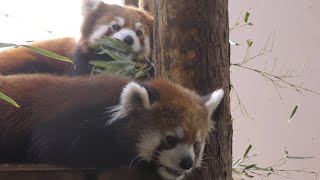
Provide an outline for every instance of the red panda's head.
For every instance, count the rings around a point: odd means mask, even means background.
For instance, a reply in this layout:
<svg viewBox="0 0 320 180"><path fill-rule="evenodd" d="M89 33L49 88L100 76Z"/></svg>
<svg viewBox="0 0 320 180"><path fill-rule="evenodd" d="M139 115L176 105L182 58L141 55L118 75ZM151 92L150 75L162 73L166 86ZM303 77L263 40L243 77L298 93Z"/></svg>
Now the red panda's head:
<svg viewBox="0 0 320 180"><path fill-rule="evenodd" d="M109 36L123 41L132 47L132 53L133 51L132 59L137 60L142 60L150 56L151 52L151 47L153 19L147 12L138 9L134 7L123 6L107 4L99 0L83 0L82 10L82 14L84 18L81 31L81 37L79 43L83 51L87 51L89 46L91 46L95 44L97 40L103 36Z"/></svg>
<svg viewBox="0 0 320 180"><path fill-rule="evenodd" d="M224 92L221 89L213 92L209 98L203 98L191 91L167 81L161 80L155 80L143 85L132 82L125 86L120 98L120 104L111 109L112 117L108 124L115 124L123 118L130 117L132 124L128 125L129 129L139 131L138 137L132 137L136 139L137 159L145 161L155 165L157 173L165 179L172 180L181 179L194 168L200 167L206 138L212 127L210 118L212 113L218 106L223 97Z"/></svg>

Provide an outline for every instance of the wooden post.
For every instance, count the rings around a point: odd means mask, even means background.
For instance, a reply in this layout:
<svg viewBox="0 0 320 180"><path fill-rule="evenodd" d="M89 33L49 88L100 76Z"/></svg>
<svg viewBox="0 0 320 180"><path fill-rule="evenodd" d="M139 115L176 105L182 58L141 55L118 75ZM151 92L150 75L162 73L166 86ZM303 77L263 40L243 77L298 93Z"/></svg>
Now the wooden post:
<svg viewBox="0 0 320 180"><path fill-rule="evenodd" d="M229 97L230 81L230 56L229 37L228 14L228 0L178 0L170 1L164 0L155 0L154 27L154 38L153 59L156 63L156 76L159 77L167 78L188 88L195 90L201 94L205 95L218 88L223 88L225 92L224 99L213 118L215 126L215 130L211 132L208 144L205 151L206 153L205 157L210 157L205 160L204 167L192 177L189 179L200 180L228 180L232 179L232 136L233 132L230 111L230 101Z"/></svg>

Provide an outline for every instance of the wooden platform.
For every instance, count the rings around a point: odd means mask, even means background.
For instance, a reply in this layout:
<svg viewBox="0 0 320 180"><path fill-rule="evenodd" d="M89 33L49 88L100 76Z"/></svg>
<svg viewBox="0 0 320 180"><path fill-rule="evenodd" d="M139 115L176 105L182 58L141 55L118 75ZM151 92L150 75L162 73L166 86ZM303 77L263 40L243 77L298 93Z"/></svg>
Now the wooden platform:
<svg viewBox="0 0 320 180"><path fill-rule="evenodd" d="M89 172L91 170L80 169L76 169L68 168L53 166L42 164L37 165L33 164L0 164L0 180L91 180L90 176L85 173L85 172Z"/></svg>
<svg viewBox="0 0 320 180"><path fill-rule="evenodd" d="M0 180L159 180L159 177L146 175L146 176L135 172L129 169L129 167L127 166L105 170L91 169L78 169L56 166L49 165L43 164L0 164Z"/></svg>

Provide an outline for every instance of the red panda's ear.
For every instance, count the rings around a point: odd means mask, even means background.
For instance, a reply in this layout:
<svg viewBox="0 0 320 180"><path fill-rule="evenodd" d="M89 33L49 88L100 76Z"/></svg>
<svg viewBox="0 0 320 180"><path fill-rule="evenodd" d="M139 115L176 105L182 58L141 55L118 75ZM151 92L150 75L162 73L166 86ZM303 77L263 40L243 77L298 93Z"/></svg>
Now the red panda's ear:
<svg viewBox="0 0 320 180"><path fill-rule="evenodd" d="M211 115L218 106L221 101L222 100L224 95L224 91L221 89L217 89L219 90L214 91L205 102L205 104L207 108L209 113L209 118Z"/></svg>
<svg viewBox="0 0 320 180"><path fill-rule="evenodd" d="M106 123L109 124L109 125L122 118L126 117L130 111L135 110L149 110L151 109L153 104L155 104L157 100L155 100L153 93L148 90L149 88L144 87L134 82L130 82L124 87L122 92L120 96L120 101L118 105L109 110L111 114L111 119ZM151 94L148 93L150 92Z"/></svg>
<svg viewBox="0 0 320 180"><path fill-rule="evenodd" d="M120 98L120 104L124 106L124 107L128 107L132 106L139 107L139 106L145 109L151 109L151 105L147 89L138 84L134 82L130 82L124 87Z"/></svg>
<svg viewBox="0 0 320 180"><path fill-rule="evenodd" d="M101 2L102 4L101 0L82 0L82 4L81 11L82 16L85 16L96 9Z"/></svg>

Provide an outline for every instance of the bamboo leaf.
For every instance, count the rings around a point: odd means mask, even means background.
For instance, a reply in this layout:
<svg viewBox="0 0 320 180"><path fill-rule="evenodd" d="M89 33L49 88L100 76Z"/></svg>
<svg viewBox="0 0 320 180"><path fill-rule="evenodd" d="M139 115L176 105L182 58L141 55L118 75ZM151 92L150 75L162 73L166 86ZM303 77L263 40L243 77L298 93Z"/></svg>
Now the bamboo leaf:
<svg viewBox="0 0 320 180"><path fill-rule="evenodd" d="M122 60L129 61L131 60L129 56L124 55L117 51L109 49L106 49L102 48L102 50L97 54L106 54L110 56L113 60Z"/></svg>
<svg viewBox="0 0 320 180"><path fill-rule="evenodd" d="M122 60L118 61L109 61L97 60L93 60L95 61L90 61L89 64L99 67L107 67L111 65L134 65L134 62L130 61L126 61Z"/></svg>
<svg viewBox="0 0 320 180"><path fill-rule="evenodd" d="M59 60L73 64L74 64L72 60L68 58L52 52L46 50L41 48L33 47L35 46L25 45L21 45L21 46L32 50L48 57Z"/></svg>
<svg viewBox="0 0 320 180"><path fill-rule="evenodd" d="M247 148L243 156L243 158L247 157L248 154L252 147L251 143Z"/></svg>
<svg viewBox="0 0 320 180"><path fill-rule="evenodd" d="M98 40L97 39L97 44L95 48L99 48L99 46L103 46L101 47L108 49L113 49L124 53L128 53L132 50L131 46L130 46L124 42L120 40L112 38L113 37L104 36L104 37Z"/></svg>
<svg viewBox="0 0 320 180"><path fill-rule="evenodd" d="M1 92L0 93L0 99L2 99L9 103L18 108L20 108L20 106L12 99L6 95Z"/></svg>
<svg viewBox="0 0 320 180"><path fill-rule="evenodd" d="M250 12L246 12L244 18L244 22L247 23L250 16Z"/></svg>
<svg viewBox="0 0 320 180"><path fill-rule="evenodd" d="M250 39L248 39L247 42L247 44L249 48L253 45L253 41Z"/></svg>
<svg viewBox="0 0 320 180"><path fill-rule="evenodd" d="M242 159L238 159L234 164L232 167L233 168L235 168L240 164L243 159L241 158Z"/></svg>
<svg viewBox="0 0 320 180"><path fill-rule="evenodd" d="M10 43L4 43L0 42L0 48L10 47L17 46L18 46L18 45Z"/></svg>
<svg viewBox="0 0 320 180"><path fill-rule="evenodd" d="M289 123L290 123L295 115L299 107L299 105L296 105L292 111L291 116L290 114L290 118L288 122Z"/></svg>
<svg viewBox="0 0 320 180"><path fill-rule="evenodd" d="M256 164L253 164L249 165L244 168L244 170L254 168L252 167L256 167Z"/></svg>

